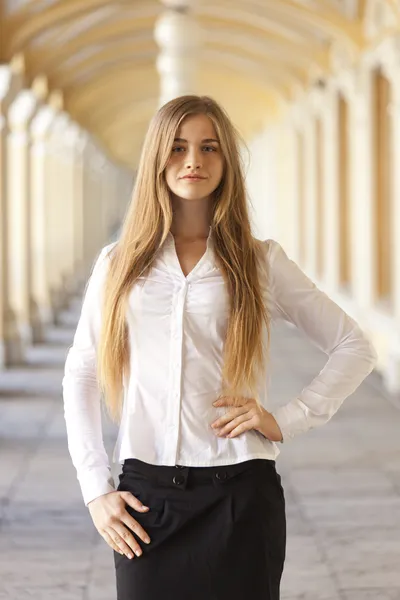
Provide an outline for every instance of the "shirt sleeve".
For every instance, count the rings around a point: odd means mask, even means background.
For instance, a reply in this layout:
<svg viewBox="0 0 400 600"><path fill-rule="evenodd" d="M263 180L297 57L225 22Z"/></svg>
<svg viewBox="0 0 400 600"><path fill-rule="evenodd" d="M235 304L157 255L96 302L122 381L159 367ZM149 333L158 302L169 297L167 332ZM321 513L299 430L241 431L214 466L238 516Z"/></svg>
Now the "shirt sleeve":
<svg viewBox="0 0 400 600"><path fill-rule="evenodd" d="M269 271L269 290L276 316L292 323L329 357L322 370L298 396L272 413L281 429L284 441L324 424L336 413L345 399L354 392L364 379L373 369L377 360L377 354L371 343L355 321L309 279L294 261L290 260L279 243L274 240L267 240Z"/></svg>
<svg viewBox="0 0 400 600"><path fill-rule="evenodd" d="M102 250L95 264L87 284L80 316L72 345L68 351L62 384L63 389L64 413L67 431L68 447L86 505L92 500L115 489L108 458L103 441L101 411L101 395L97 379L97 347L101 321L101 302L103 287L110 260L109 253L114 244L110 244Z"/></svg>

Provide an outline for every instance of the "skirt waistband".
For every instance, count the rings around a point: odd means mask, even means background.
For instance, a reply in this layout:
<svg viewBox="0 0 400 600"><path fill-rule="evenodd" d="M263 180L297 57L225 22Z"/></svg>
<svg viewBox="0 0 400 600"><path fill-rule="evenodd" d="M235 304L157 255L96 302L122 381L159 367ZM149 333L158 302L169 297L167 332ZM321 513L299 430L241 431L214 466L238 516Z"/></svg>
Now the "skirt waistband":
<svg viewBox="0 0 400 600"><path fill-rule="evenodd" d="M221 482L226 481L238 474L251 469L262 469L275 470L275 460L267 459L252 459L235 464L215 466L189 466L179 465L171 466L150 464L135 458L125 459L122 468L122 474L137 473L149 478L168 483L174 479L178 479L187 480L190 476L190 480L194 482L204 482L216 479Z"/></svg>

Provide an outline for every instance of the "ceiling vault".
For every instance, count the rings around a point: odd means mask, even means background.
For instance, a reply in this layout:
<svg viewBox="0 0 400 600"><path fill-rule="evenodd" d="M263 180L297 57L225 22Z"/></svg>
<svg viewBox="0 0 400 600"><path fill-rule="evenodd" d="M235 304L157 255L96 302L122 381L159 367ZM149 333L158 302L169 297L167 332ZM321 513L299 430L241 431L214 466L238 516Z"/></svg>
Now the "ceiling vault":
<svg viewBox="0 0 400 600"><path fill-rule="evenodd" d="M45 77L52 99L57 96L74 119L100 139L115 159L134 167L138 159L142 141L150 119L157 107L160 82L155 62L160 50L154 38L155 24L165 8L159 0L54 0L20 0L14 5L0 0L1 35L0 56L2 62L22 60L27 86ZM341 46L354 57L372 41L367 38L365 24L372 2L382 2L400 28L400 3L395 0L235 0L196 0L193 13L205 33L204 44L198 57L199 69L199 89L222 102L244 135L251 135L265 118L265 112L272 116L278 113L280 102L290 100L295 91L307 87L315 73L329 74L332 68L332 49Z"/></svg>

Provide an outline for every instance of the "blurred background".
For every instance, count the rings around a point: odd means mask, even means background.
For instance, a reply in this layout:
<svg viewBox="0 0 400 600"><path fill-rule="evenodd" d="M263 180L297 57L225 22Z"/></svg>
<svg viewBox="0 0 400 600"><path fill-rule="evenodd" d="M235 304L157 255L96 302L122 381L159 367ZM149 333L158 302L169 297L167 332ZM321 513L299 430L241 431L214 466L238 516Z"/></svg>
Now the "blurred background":
<svg viewBox="0 0 400 600"><path fill-rule="evenodd" d="M243 148L254 233L259 238L275 237L306 273L362 326L380 354L377 368L327 425L282 447L278 463L286 493L288 524L288 553L282 588L282 600L400 600L400 169L400 2L391 0L0 0L0 599L114 600L115 596L112 553L95 530L83 502L67 450L61 393L63 365L78 319L84 286L100 248L116 238L131 195L143 140L149 121L161 104L185 92L211 95L225 107L247 144ZM278 404L287 402L318 373L327 359L292 327L280 323L273 331L271 398ZM115 428L104 418L104 438L110 453L115 439Z"/></svg>

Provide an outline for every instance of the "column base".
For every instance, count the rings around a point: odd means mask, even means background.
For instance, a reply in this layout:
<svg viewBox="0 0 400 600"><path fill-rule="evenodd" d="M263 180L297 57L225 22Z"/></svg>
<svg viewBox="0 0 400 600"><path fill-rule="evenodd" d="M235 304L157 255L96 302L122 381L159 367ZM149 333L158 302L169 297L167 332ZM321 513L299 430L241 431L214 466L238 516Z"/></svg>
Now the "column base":
<svg viewBox="0 0 400 600"><path fill-rule="evenodd" d="M63 311L68 309L71 299L74 294L74 290L75 278L72 276L67 274L63 274L61 286L57 292L58 314Z"/></svg>
<svg viewBox="0 0 400 600"><path fill-rule="evenodd" d="M46 338L46 332L47 326L51 324L53 320L52 312L50 307L42 306L38 305L35 301L32 300L31 305L31 323L32 339L33 343L41 343L45 342Z"/></svg>
<svg viewBox="0 0 400 600"><path fill-rule="evenodd" d="M61 316L64 311L68 308L70 300L70 295L63 284L60 287L51 291L52 323L55 325L62 325L62 320Z"/></svg>
<svg viewBox="0 0 400 600"><path fill-rule="evenodd" d="M0 371L4 369L6 366L6 360L5 345L3 340L0 340Z"/></svg>
<svg viewBox="0 0 400 600"><path fill-rule="evenodd" d="M68 308L70 304L72 298L76 296L77 293L80 288L80 281L79 272L77 269L73 274L64 278L64 288L66 291L66 304L65 308Z"/></svg>
<svg viewBox="0 0 400 600"><path fill-rule="evenodd" d="M11 310L9 310L6 315L4 348L5 362L7 366L18 365L22 365L26 363L26 349L32 342L32 335L30 325L27 323L18 323L15 317L15 313Z"/></svg>

